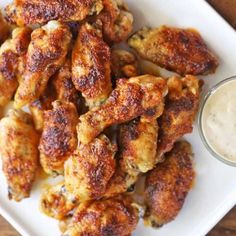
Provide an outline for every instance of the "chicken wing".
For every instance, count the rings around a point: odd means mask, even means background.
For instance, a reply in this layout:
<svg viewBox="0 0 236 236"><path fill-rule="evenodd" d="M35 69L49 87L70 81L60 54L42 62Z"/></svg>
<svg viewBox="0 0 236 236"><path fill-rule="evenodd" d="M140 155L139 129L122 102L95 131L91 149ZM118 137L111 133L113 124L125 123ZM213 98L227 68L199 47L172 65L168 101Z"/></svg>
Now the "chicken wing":
<svg viewBox="0 0 236 236"><path fill-rule="evenodd" d="M53 102L53 109L44 112L44 125L39 147L40 153L40 161L43 168L46 173L53 175L62 174L64 170L64 163L77 147L76 126L78 119L78 115L74 104L66 102L62 102L57 100L58 101Z"/></svg>
<svg viewBox="0 0 236 236"><path fill-rule="evenodd" d="M10 34L10 27L4 20L0 11L0 45L7 39Z"/></svg>
<svg viewBox="0 0 236 236"><path fill-rule="evenodd" d="M56 186L51 186L45 189L42 194L40 200L40 210L45 214L50 217L60 220L61 220L67 217L74 208L78 206L76 199L75 199L66 191L64 182L60 183L55 185Z"/></svg>
<svg viewBox="0 0 236 236"><path fill-rule="evenodd" d="M157 29L144 28L139 31L130 38L128 42L131 47L136 50L139 55L144 58L151 61L164 68L168 70L173 71L181 75L191 74L194 75L206 75L212 73L214 73L218 65L218 60L214 54L208 49L200 34L196 31L192 29L183 29L171 27L163 26Z"/></svg>
<svg viewBox="0 0 236 236"><path fill-rule="evenodd" d="M7 117L3 118L0 122L0 155L2 159L3 167L3 171L6 177L8 185L8 193L9 199L13 199L16 201L20 201L24 198L29 197L31 188L34 181L36 172L38 165L38 152L37 148L38 144L38 135L34 129L30 115L22 111L18 110L10 110Z"/></svg>
<svg viewBox="0 0 236 236"><path fill-rule="evenodd" d="M72 37L68 27L56 21L51 21L46 25L41 28L34 30L31 36L31 42L28 49L26 57L26 66L25 71L22 76L23 78L21 81L15 96L15 107L19 108L25 105L38 99L43 92L46 88L49 78L63 65L68 49Z"/></svg>
<svg viewBox="0 0 236 236"><path fill-rule="evenodd" d="M109 43L109 44L118 43L123 42L121 41L127 40L126 39L133 28L133 17L131 13L130 13L126 4L124 4L123 0L102 0L104 7L100 14L96 17L96 19L100 19L102 21L103 25L103 32L105 41Z"/></svg>
<svg viewBox="0 0 236 236"><path fill-rule="evenodd" d="M98 236L106 236L110 235L115 236L130 236L135 229L138 223L138 211L132 204L132 199L128 197L121 197L117 198L112 198L110 199L83 203L79 205L74 214L71 220L67 226L67 230L64 232L63 236L83 236L87 235Z"/></svg>
<svg viewBox="0 0 236 236"><path fill-rule="evenodd" d="M105 103L98 107L96 107L80 117L79 122L77 126L78 140L85 144L90 142L106 128L114 124L118 124L126 122L131 120L137 117L142 116L147 120L151 120L155 119L160 116L163 110L164 102L164 97L167 92L167 88L165 79L149 75L144 75L144 76L129 78L131 79L120 79L117 83L117 87L112 93Z"/></svg>
<svg viewBox="0 0 236 236"><path fill-rule="evenodd" d="M191 146L187 141L182 141L176 143L172 151L166 155L166 161L158 165L155 169L148 173L146 180L145 192L145 196L147 207L147 209L144 217L145 223L154 227L159 227L173 220L177 215L181 209L184 203L186 197L193 184L195 174L192 163L192 155Z"/></svg>
<svg viewBox="0 0 236 236"><path fill-rule="evenodd" d="M81 91L83 96L86 100L86 104L91 108L95 106L99 105L106 100L111 92L112 88L111 82L110 55L111 54L109 46L103 41L102 34L101 30L92 25L86 23L81 26L72 55L72 79L75 86L77 90Z"/></svg>
<svg viewBox="0 0 236 236"><path fill-rule="evenodd" d="M111 65L112 75L114 79L123 78L128 78L137 76L140 74L139 71L139 67L137 57L136 59L135 55L128 51L119 49L113 49L111 55Z"/></svg>
<svg viewBox="0 0 236 236"><path fill-rule="evenodd" d="M32 24L43 24L49 21L53 20L57 20L61 22L72 21L80 21L84 19L89 15L97 14L103 9L102 0L65 0L61 1L55 0L14 0L14 2L8 5L5 9L6 15L6 19L12 24L16 24L20 26Z"/></svg>
<svg viewBox="0 0 236 236"><path fill-rule="evenodd" d="M19 68L20 59L19 58L25 54L30 41L30 37L31 31L29 28L16 28L12 33L12 39L7 40L0 48L0 106L6 105L11 99L14 93L18 86L18 80L20 75Z"/></svg>
<svg viewBox="0 0 236 236"><path fill-rule="evenodd" d="M65 185L68 192L81 202L93 199L99 199L104 193L106 189L107 184L113 174L115 170L115 161L114 157L116 150L116 148L105 135L101 135L90 143L85 145L79 144L77 149L65 163Z"/></svg>
<svg viewBox="0 0 236 236"><path fill-rule="evenodd" d="M188 75L182 79L176 76L169 78L167 83L169 92L166 98L164 111L162 115L158 120L159 126L160 127L157 154L157 159L162 159L163 154L171 150L176 140L182 137L184 134L191 133L193 128L192 126L199 106L200 95L201 85L202 82L195 77L190 75Z"/></svg>

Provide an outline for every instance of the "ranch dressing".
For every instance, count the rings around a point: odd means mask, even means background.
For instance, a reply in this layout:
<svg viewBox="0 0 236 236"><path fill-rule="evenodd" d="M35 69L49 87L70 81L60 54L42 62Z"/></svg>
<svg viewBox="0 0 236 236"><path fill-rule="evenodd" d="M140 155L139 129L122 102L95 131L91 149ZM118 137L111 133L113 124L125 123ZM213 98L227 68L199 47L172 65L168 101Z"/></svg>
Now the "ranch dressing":
<svg viewBox="0 0 236 236"><path fill-rule="evenodd" d="M202 112L202 131L208 144L213 150L216 153L223 158L231 162L236 162L236 80L231 80L220 86L209 96L205 104L204 108Z"/></svg>

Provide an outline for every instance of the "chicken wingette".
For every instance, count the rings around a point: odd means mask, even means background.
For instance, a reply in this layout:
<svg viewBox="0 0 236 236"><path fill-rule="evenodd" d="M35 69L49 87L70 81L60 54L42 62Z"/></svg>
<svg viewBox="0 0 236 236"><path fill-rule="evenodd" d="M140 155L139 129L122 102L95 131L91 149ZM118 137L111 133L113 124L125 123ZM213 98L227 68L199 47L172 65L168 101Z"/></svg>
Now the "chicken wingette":
<svg viewBox="0 0 236 236"><path fill-rule="evenodd" d="M158 120L159 128L160 126L159 132L157 154L157 159L161 160L164 153L165 153L171 150L175 142L185 134L192 132L194 122L199 105L202 81L195 76L187 75L186 77L182 78L175 76L169 78L167 83L168 87L168 94L165 100L165 107L164 111L162 115Z"/></svg>
<svg viewBox="0 0 236 236"><path fill-rule="evenodd" d="M128 42L131 47L142 57L153 62L162 67L168 70L173 71L181 75L191 74L194 75L208 75L206 74L214 73L218 65L218 60L216 56L210 51L201 36L198 32L192 29L185 29L163 26L156 29L144 28L137 32L130 38Z"/></svg>
<svg viewBox="0 0 236 236"><path fill-rule="evenodd" d="M138 223L138 210L133 206L133 202L131 198L123 196L125 197L110 198L110 199L83 203L79 205L68 224L66 227L66 230L63 234L63 236L83 236L87 235L96 236L110 236L108 235L117 236L130 236L135 229Z"/></svg>
<svg viewBox="0 0 236 236"><path fill-rule="evenodd" d="M149 75L144 75L144 76L129 78L131 79L121 79L117 81L117 85L116 89L112 92L110 96L101 106L93 108L88 112L80 117L79 122L77 126L78 140L85 144L90 142L97 136L106 128L112 125L126 122L142 115L144 119L151 120L155 119L161 115L163 108L164 101L164 97L167 93L167 87L165 79Z"/></svg>
<svg viewBox="0 0 236 236"><path fill-rule="evenodd" d="M114 173L115 169L115 161L114 157L116 152L116 146L112 144L106 136L102 134L98 138L94 139L91 143L85 145L79 144L76 150L65 163L65 186L67 191L73 196L81 202L101 198L105 192L108 182Z"/></svg>
<svg viewBox="0 0 236 236"><path fill-rule="evenodd" d="M71 39L71 34L69 28L61 23L56 21L50 21L48 24L40 28L34 30L31 36L31 41L27 51L26 60L26 67L21 80L15 96L15 107L19 108L29 103L34 101L40 97L46 88L49 79L63 64L65 60L68 50Z"/></svg>
<svg viewBox="0 0 236 236"><path fill-rule="evenodd" d="M166 160L162 163L158 164L156 168L148 173L146 180L145 187L145 197L147 208L144 218L145 223L154 227L159 227L175 219L182 207L184 203L186 197L193 184L195 174L193 169L191 145L185 141L181 141L176 143L172 151L166 154Z"/></svg>
<svg viewBox="0 0 236 236"><path fill-rule="evenodd" d="M16 201L20 201L24 198L29 197L32 186L35 179L36 171L38 167L38 143L39 137L33 126L33 123L30 115L22 111L18 110L10 110L7 116L0 121L0 155L2 159L3 169L4 174L5 174L8 186L8 193L9 199L13 199Z"/></svg>
<svg viewBox="0 0 236 236"><path fill-rule="evenodd" d="M123 42L121 41L127 40L126 39L133 28L133 16L129 11L128 7L127 6L123 1L124 0L102 0L104 7L100 14L95 18L98 19L102 21L103 25L103 33L105 41L109 43L109 44L118 43Z"/></svg>
<svg viewBox="0 0 236 236"><path fill-rule="evenodd" d="M23 57L27 50L30 41L30 37L31 31L29 28L23 27L21 28L16 28L12 33L12 38L4 42L0 48L0 106L6 105L11 99L18 86L18 81L20 76L19 65L20 61L20 57Z"/></svg>
<svg viewBox="0 0 236 236"><path fill-rule="evenodd" d="M64 163L77 147L77 143L76 126L78 120L78 116L76 108L73 103L66 102L62 102L57 100L58 101L53 102L53 109L44 112L44 123L42 135L40 139L40 143L39 147L40 153L40 162L45 172L51 175L63 174L64 170Z"/></svg>
<svg viewBox="0 0 236 236"><path fill-rule="evenodd" d="M86 23L81 26L73 51L72 56L72 79L76 89L80 91L85 99L87 105L91 108L95 106L99 105L107 99L110 94L112 90L110 61L111 53L109 46L103 41L102 33L100 29L93 25Z"/></svg>
<svg viewBox="0 0 236 236"><path fill-rule="evenodd" d="M0 11L0 45L7 39L10 33L10 27L4 20Z"/></svg>
<svg viewBox="0 0 236 236"><path fill-rule="evenodd" d="M61 1L57 0L15 0L5 8L6 18L11 24L16 24L20 26L24 25L35 24L43 24L49 21L53 20L57 20L61 22L74 21L80 21L84 19L89 15L98 14L102 10L103 6L101 0L65 0Z"/></svg>

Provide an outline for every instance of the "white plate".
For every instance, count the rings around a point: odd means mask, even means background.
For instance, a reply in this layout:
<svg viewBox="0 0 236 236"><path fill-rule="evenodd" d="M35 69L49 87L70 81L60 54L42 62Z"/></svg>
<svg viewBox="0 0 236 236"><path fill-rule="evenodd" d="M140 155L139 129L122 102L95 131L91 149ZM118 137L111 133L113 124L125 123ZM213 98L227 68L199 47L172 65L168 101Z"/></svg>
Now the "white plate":
<svg viewBox="0 0 236 236"><path fill-rule="evenodd" d="M208 153L201 141L196 126L193 133L185 137L192 143L194 150L197 176L195 186L188 196L181 212L178 216L176 220L157 230L143 227L141 221L133 236L150 236L163 235L168 236L172 235L179 236L198 236L206 234L229 210L236 202L236 168L227 166L217 160ZM204 77L205 84L204 92L218 81L236 74L236 33L204 0L150 0L146 1L142 0L126 0L135 16L135 30L145 25L156 26L164 24L182 27L193 27L199 30L203 37L220 58L220 66L215 75ZM31 198L19 203L15 203L7 199L7 188L4 177L1 172L0 177L1 188L0 189L0 213L24 236L60 236L56 221L43 215L38 209L39 194L41 189L40 182L36 184L32 192ZM10 0L0 0L1 7Z"/></svg>

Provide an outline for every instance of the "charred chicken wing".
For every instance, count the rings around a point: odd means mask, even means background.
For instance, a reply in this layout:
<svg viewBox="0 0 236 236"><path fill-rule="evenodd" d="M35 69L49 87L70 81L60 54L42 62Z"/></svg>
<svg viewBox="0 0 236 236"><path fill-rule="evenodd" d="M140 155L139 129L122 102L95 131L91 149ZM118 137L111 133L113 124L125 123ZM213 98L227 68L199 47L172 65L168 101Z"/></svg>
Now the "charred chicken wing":
<svg viewBox="0 0 236 236"><path fill-rule="evenodd" d="M164 98L167 92L166 81L162 78L149 75L144 75L144 76L129 78L131 79L121 79L117 82L117 86L105 103L98 107L96 107L80 117L79 122L77 126L78 138L79 141L85 144L91 141L102 132L105 128L110 126L114 124L118 124L126 122L131 120L137 117L142 116L147 120L151 120L155 119L160 116L163 110Z"/></svg>
<svg viewBox="0 0 236 236"><path fill-rule="evenodd" d="M62 174L64 170L64 163L77 147L76 126L78 120L78 116L77 111L74 104L66 102L56 101L53 104L53 109L44 112L44 126L42 136L41 136L39 148L40 152L40 161L43 168L46 173L53 175Z"/></svg>
<svg viewBox="0 0 236 236"><path fill-rule="evenodd" d="M184 203L186 197L193 183L194 177L194 172L192 162L192 156L191 145L185 141L181 141L176 143L172 151L166 155L166 159L164 163L159 164L155 169L148 173L146 180L145 195L147 207L146 213L144 217L145 223L154 227L159 227L173 220L177 215L181 209Z"/></svg>
<svg viewBox="0 0 236 236"><path fill-rule="evenodd" d="M14 0L13 3L8 5L5 10L6 14L6 19L12 24L16 24L20 26L24 25L35 24L43 24L49 21L53 20L57 20L61 22L70 21L80 21L84 19L89 15L98 14L102 10L103 6L101 0L65 0L61 1L57 0Z"/></svg>
<svg viewBox="0 0 236 236"><path fill-rule="evenodd" d="M15 96L15 107L19 108L29 103L34 101L40 97L46 88L49 78L63 65L68 50L69 44L71 40L71 35L70 31L68 27L56 21L51 21L46 25L41 28L34 30L31 36L31 42L28 49L26 57L26 66L25 71L22 76L23 77L21 81Z"/></svg>
<svg viewBox="0 0 236 236"><path fill-rule="evenodd" d="M10 27L4 20L0 11L0 45L7 39L10 33Z"/></svg>
<svg viewBox="0 0 236 236"><path fill-rule="evenodd" d="M214 73L218 65L218 60L214 54L207 48L207 46L201 36L197 31L190 29L183 29L171 27L163 26L157 29L144 28L139 31L135 34L129 39L129 45L136 50L139 55L144 58L151 61L164 68L168 70L173 71L181 75L191 74L194 75L206 75L212 73Z"/></svg>
<svg viewBox="0 0 236 236"><path fill-rule="evenodd" d="M34 129L32 120L29 114L19 110L10 110L8 116L4 118L0 121L0 155L2 159L3 167L3 171L7 179L8 187L9 199L13 199L16 201L20 201L24 198L29 197L31 188L34 181L36 172L38 165L38 152L37 148L38 144L38 135Z"/></svg>
<svg viewBox="0 0 236 236"><path fill-rule="evenodd" d="M72 76L73 82L77 90L81 91L84 98L85 98L87 105L91 108L95 106L99 105L107 99L110 94L112 89L111 81L110 56L111 52L109 46L103 41L102 34L101 30L87 23L81 26L72 55Z"/></svg>

